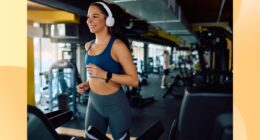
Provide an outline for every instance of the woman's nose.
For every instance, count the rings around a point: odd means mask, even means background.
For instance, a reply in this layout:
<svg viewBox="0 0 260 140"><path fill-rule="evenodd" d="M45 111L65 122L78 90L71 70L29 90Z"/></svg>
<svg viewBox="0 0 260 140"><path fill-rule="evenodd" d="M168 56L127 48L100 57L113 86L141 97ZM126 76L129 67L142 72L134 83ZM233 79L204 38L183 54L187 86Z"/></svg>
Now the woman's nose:
<svg viewBox="0 0 260 140"><path fill-rule="evenodd" d="M88 25L91 21L89 17L86 21L86 22Z"/></svg>

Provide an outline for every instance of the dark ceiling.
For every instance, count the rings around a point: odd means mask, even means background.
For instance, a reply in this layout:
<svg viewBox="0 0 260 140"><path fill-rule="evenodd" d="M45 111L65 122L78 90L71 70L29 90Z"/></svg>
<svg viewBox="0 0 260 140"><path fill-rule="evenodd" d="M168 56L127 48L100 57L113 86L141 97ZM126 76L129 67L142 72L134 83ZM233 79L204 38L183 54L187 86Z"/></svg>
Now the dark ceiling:
<svg viewBox="0 0 260 140"><path fill-rule="evenodd" d="M177 0L182 9L190 27L195 24L202 24L207 25L212 23L216 25L219 23L227 23L230 28L232 34L232 27L233 21L232 14L233 16L232 10L233 0ZM124 25L121 26L126 26L129 24L129 20L131 20L135 23L131 30L125 30L129 37L137 39L139 38L143 40L149 40L156 43L167 44L176 44L170 40L162 38L160 40L160 36L156 36L149 38L143 38L143 35L147 33L148 28L152 28L150 24L143 20L140 20L136 17L126 12L118 6L114 5L117 9L117 13L121 13L120 15L122 19ZM97 0L30 0L37 3L38 3L58 9L59 9L74 13L82 17L86 17L87 11L89 4ZM200 34L196 33L198 38L200 38ZM220 19L218 20L219 15ZM229 37L233 35L231 34ZM219 33L219 29L218 30Z"/></svg>
<svg viewBox="0 0 260 140"><path fill-rule="evenodd" d="M233 21L232 23L233 17L232 18L233 12L233 0L177 0L178 2L181 6L187 19L191 24L198 23L214 23L218 22L218 18L221 14L219 22L228 22L229 26L232 28ZM222 8L222 13L221 10L221 6Z"/></svg>

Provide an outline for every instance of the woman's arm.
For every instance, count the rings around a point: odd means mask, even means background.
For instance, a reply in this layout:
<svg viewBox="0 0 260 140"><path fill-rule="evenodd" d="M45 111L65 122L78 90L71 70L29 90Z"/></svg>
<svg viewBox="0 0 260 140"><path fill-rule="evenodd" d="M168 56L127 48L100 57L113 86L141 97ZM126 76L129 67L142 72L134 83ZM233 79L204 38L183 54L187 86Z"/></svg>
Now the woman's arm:
<svg viewBox="0 0 260 140"><path fill-rule="evenodd" d="M114 53L116 57L116 58L123 68L125 72L125 74L113 74L111 79L110 80L117 83L129 86L136 87L138 86L138 77L135 65L134 64L131 54L129 50L125 44L120 40L116 39L114 43L112 49L112 53Z"/></svg>
<svg viewBox="0 0 260 140"><path fill-rule="evenodd" d="M89 81L85 81L87 82L83 82L76 86L76 89L78 93L83 94L89 87ZM90 42L87 42L85 45L85 50L89 50L88 49L90 46Z"/></svg>
<svg viewBox="0 0 260 140"><path fill-rule="evenodd" d="M84 82L80 84L76 87L77 91L77 92L82 94L83 93L88 89L89 89L89 82L87 81L85 82Z"/></svg>

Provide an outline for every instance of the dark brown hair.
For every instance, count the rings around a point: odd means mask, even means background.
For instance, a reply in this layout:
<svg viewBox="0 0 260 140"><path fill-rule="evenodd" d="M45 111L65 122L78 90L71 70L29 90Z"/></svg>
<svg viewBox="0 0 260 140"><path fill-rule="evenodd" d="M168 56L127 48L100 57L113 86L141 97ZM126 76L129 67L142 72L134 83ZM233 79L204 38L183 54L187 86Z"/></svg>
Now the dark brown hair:
<svg viewBox="0 0 260 140"><path fill-rule="evenodd" d="M120 19L117 14L117 13L114 12L113 9L110 4L103 2L101 3L105 3L109 8L112 13L114 20L115 18L115 23L113 27L108 27L109 29L109 33L119 39L126 44L126 45L130 50L130 45L128 40L124 33L121 30L122 26L121 28L120 23L119 19ZM95 6L99 8L106 17L108 16L108 14L106 10L101 4L94 2L93 4L92 2L90 6Z"/></svg>

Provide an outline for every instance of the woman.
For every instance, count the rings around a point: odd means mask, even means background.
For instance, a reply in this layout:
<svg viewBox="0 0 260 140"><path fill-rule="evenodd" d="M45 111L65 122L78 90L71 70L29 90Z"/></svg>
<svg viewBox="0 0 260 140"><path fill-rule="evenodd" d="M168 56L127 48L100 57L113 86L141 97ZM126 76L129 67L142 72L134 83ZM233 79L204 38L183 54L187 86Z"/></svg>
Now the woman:
<svg viewBox="0 0 260 140"><path fill-rule="evenodd" d="M121 86L122 85L137 87L138 83L138 79L137 72L127 45L121 40L117 38L123 37L114 29L118 29L114 22L113 16L107 4L100 2L96 2L91 4L88 10L87 20L87 24L90 30L90 32L95 34L96 39L85 44L86 52L86 66L89 77L88 81L77 86L77 90L79 93L83 93L90 87L89 100L86 113L86 123L85 121L86 130L91 125L97 127L101 132L105 134L109 125L112 135L115 140L121 140L129 139L129 132L131 120L130 107L126 96ZM91 135L86 133L86 137L91 139Z"/></svg>

